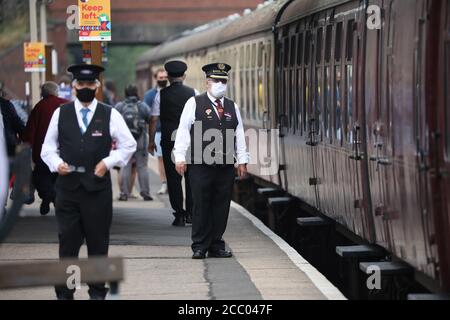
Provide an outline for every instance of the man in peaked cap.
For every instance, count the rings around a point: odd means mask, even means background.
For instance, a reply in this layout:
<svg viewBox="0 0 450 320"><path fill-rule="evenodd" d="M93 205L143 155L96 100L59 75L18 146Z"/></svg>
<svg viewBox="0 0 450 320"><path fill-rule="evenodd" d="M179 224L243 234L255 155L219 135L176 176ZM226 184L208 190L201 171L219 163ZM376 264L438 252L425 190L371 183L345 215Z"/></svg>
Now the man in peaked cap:
<svg viewBox="0 0 450 320"><path fill-rule="evenodd" d="M232 253L225 248L225 243L222 237L226 229L235 175L235 162L237 162L238 176L243 178L247 173L247 164L249 160L246 144L243 125L238 106L231 100L225 97L227 91L228 73L232 67L224 63L214 63L206 65L202 68L206 75L207 92L188 100L182 113L175 141L174 152L177 172L181 175L185 175L186 169L191 183L193 202L192 242L193 259L204 259L208 252L208 257L223 258L232 257ZM186 153L191 148L189 167Z"/></svg>
<svg viewBox="0 0 450 320"><path fill-rule="evenodd" d="M170 202L173 209L175 218L171 225L181 227L187 223L191 223L192 219L192 204L189 177L185 176L186 204L186 209L184 209L183 202L182 177L176 172L174 161L172 161L172 152L174 144L173 134L178 127L182 111L187 101L198 93L195 89L183 85L186 75L187 65L182 61L174 60L176 61L170 61L165 64L165 68L168 74L168 79L171 85L163 89L160 92L155 98L155 102L154 109L160 109L161 135L161 144L163 155L163 160L167 178L167 183ZM156 125L152 125L152 141L154 141L154 134ZM154 120L153 124L157 124Z"/></svg>
<svg viewBox="0 0 450 320"><path fill-rule="evenodd" d="M124 120L118 111L96 100L95 95L100 85L99 76L104 69L100 66L92 65L74 65L67 70L73 74L73 84L76 94L76 100L57 109L52 116L41 152L41 157L51 171L58 173L55 206L59 237L59 258L76 258L85 239L89 256L108 256L110 226L112 218L112 194L111 179L109 170L114 167L126 165L136 149L136 143ZM104 299L107 293L104 283L90 283L89 294L91 299ZM57 299L74 299L74 290L64 286L56 286ZM112 139L117 140L117 150L111 151Z"/></svg>

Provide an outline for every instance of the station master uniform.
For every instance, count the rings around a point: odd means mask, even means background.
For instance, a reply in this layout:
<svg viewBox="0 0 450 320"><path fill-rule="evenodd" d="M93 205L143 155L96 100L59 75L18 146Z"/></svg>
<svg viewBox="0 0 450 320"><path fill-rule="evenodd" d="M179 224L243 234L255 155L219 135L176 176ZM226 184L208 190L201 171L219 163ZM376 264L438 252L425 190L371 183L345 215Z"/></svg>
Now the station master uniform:
<svg viewBox="0 0 450 320"><path fill-rule="evenodd" d="M108 256L110 226L112 219L112 188L109 170L114 167L126 165L136 149L136 143L120 113L110 107L96 100L93 92L88 91L91 101L86 101L86 89L81 89L77 94L77 99L73 102L62 106L54 112L46 135L41 154L43 160L52 172L58 172L59 166L65 163L69 166L70 173L66 175L59 175L56 184L56 201L55 206L59 237L59 258L78 257L81 245L86 241L89 256ZM99 78L99 74L105 69L94 65L75 65L68 69L77 81L92 82ZM89 294L92 299L104 299L107 293L104 283L89 284ZM58 299L73 299L73 291L64 286L55 287ZM108 170L102 178L94 173L96 167L102 160ZM111 151L112 139L117 140L117 150ZM84 106L80 99L84 101Z"/></svg>
<svg viewBox="0 0 450 320"><path fill-rule="evenodd" d="M204 259L207 251L210 257L228 258L233 255L225 249L225 243L222 237L226 229L235 175L235 161L240 165L246 165L249 160L245 139L244 129L238 106L231 100L223 96L226 90L224 87L222 96L218 98L212 90L190 99L186 104L181 117L175 143L174 153L176 164L187 162L187 174L190 178L193 202L192 247L194 259ZM203 67L207 78L228 80L228 72L231 68L228 64L214 63ZM209 139L213 134L217 135L215 139ZM187 153L191 160L187 160Z"/></svg>
<svg viewBox="0 0 450 320"><path fill-rule="evenodd" d="M192 203L189 177L185 176L186 206L186 210L183 209L183 202L182 177L176 172L174 163L172 159L172 152L174 145L173 133L177 130L183 109L187 101L196 94L195 90L187 86L183 85L182 79L187 69L187 65L184 62L175 60L164 64L169 77L170 85L160 91L160 110L161 132L161 143L164 165L166 172L169 197L171 205L174 211L175 219L173 223L174 226L184 226L186 222L191 224L192 208Z"/></svg>

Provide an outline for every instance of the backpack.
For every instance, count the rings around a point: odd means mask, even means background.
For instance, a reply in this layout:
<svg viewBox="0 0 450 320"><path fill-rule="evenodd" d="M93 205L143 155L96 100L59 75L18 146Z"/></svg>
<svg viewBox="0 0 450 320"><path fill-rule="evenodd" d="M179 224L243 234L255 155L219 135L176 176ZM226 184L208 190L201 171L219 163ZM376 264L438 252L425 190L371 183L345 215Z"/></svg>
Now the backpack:
<svg viewBox="0 0 450 320"><path fill-rule="evenodd" d="M142 114L140 108L139 102L135 99L131 99L129 100L125 100L122 110L122 115L129 129L133 136L137 140L141 136L144 131L146 127L147 122L145 118Z"/></svg>

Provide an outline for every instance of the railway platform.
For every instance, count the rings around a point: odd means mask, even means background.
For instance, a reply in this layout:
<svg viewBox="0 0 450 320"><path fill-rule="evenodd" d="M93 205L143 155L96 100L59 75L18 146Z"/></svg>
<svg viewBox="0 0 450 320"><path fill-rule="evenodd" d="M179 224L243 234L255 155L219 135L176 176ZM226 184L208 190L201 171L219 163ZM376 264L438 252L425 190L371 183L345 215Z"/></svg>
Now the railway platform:
<svg viewBox="0 0 450 320"><path fill-rule="evenodd" d="M167 195L155 196L153 202L145 202L141 199L118 202L117 177L113 174L114 196L114 215L111 236L110 257L123 257L125 273L119 288L119 298L127 300L306 300L346 299L343 295L322 275L292 248L247 211L235 203L232 204L228 227L224 238L234 255L232 259L218 259L192 260L190 246L191 227L176 228L170 225L173 219L169 205ZM48 216L40 216L39 211L40 200L36 200L35 204L25 207L17 224L7 240L0 247L0 264L56 260L58 252L56 224L53 208ZM19 299L47 300L56 299L52 287L0 290L0 300ZM158 178L155 172L156 162L150 159L150 168L153 194L158 187ZM86 285L74 295L76 299L89 299ZM86 257L86 247L83 246L80 257Z"/></svg>

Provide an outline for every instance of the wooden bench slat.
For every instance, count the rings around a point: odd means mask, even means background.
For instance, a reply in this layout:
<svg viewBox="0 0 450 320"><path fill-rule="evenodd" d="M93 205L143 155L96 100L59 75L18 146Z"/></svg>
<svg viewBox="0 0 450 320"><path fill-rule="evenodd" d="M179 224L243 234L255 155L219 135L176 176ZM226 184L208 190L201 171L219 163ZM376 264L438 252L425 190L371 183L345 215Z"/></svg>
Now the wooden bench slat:
<svg viewBox="0 0 450 320"><path fill-rule="evenodd" d="M0 289L29 287L44 286L64 285L71 274L67 272L68 267L74 265L80 267L81 279L81 283L110 282L121 281L124 277L123 258L112 258L98 257L100 258L78 259L65 259L54 261L48 261L24 263L11 263L0 265Z"/></svg>

